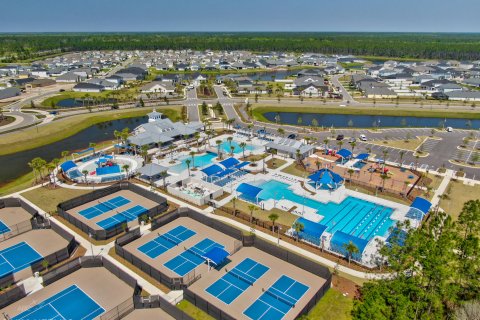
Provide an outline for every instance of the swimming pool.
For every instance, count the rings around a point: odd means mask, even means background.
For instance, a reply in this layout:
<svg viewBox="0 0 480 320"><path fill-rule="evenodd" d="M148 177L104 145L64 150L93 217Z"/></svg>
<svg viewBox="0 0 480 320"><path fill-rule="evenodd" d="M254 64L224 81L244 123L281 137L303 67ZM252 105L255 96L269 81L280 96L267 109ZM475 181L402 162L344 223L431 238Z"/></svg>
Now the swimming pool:
<svg viewBox="0 0 480 320"><path fill-rule="evenodd" d="M394 209L351 196L346 197L341 203L336 203L332 202L324 203L299 195L288 189L289 185L275 180L261 183L257 186L263 189L258 195L258 198L263 200L272 199L278 200L285 199L299 204L300 211L303 205L317 210L317 213L325 217L319 223L327 227L326 231L333 234L336 231L341 231L368 241L376 236L386 236L390 227L394 226L394 221L390 217Z"/></svg>
<svg viewBox="0 0 480 320"><path fill-rule="evenodd" d="M220 150L226 153L230 153L231 151L231 146L234 147L233 153L237 154L238 153L242 153L243 149L240 147L240 143L239 143L234 140L230 142L227 140L225 138L220 146ZM245 152L250 151L256 150L258 147L248 143L247 144L245 148Z"/></svg>
<svg viewBox="0 0 480 320"><path fill-rule="evenodd" d="M194 157L194 161L191 162L190 167L191 169L193 166L193 164L197 167L201 168L211 163L213 159L217 157L217 153L208 152L207 153L200 155L195 155ZM185 156L178 159L181 163L180 163L169 168L168 171L179 174L185 170L187 170L187 166L186 161L188 159L192 160L192 156Z"/></svg>

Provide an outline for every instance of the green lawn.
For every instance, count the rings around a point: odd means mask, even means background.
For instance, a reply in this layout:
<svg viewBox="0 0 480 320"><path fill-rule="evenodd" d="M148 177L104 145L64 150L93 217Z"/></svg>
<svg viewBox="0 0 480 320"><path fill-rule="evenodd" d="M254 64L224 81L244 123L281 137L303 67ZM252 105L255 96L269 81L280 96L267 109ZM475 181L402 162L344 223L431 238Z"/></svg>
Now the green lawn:
<svg viewBox="0 0 480 320"><path fill-rule="evenodd" d="M301 169L297 167L297 163L293 163L282 170L280 171L303 178L305 175L306 171Z"/></svg>
<svg viewBox="0 0 480 320"><path fill-rule="evenodd" d="M197 320L214 320L214 318L203 311L191 303L186 300L182 300L181 302L177 304L177 307L189 315L193 318Z"/></svg>
<svg viewBox="0 0 480 320"><path fill-rule="evenodd" d="M254 211L253 216L260 219L265 221L269 221L268 216L273 213L275 213L280 217L275 222L284 225L291 226L298 216L288 212L275 208L271 210L262 210L258 207L255 207L258 209ZM251 204L238 199L237 199L235 203L236 209L241 211L247 214L250 214L250 211L248 207ZM224 206L233 209L233 204L231 201Z"/></svg>
<svg viewBox="0 0 480 320"><path fill-rule="evenodd" d="M22 176L17 179L6 184L0 187L0 196L4 196L13 193L23 190L32 186L33 184L33 173L31 172L27 174Z"/></svg>
<svg viewBox="0 0 480 320"><path fill-rule="evenodd" d="M451 181L447 187L445 194L447 193L448 199L442 199L440 202L440 207L451 216L455 221L458 217L463 207L463 204L468 201L471 200L479 199L480 195L480 185L471 186L463 184L463 182L459 181Z"/></svg>
<svg viewBox="0 0 480 320"><path fill-rule="evenodd" d="M350 314L353 307L353 299L348 297L344 297L341 293L333 289L329 289L319 302L313 307L305 318L311 320L345 320L352 319Z"/></svg>
<svg viewBox="0 0 480 320"><path fill-rule="evenodd" d="M271 169L276 169L284 165L287 161L276 157L273 159L271 159L267 161L266 162L267 167Z"/></svg>
<svg viewBox="0 0 480 320"><path fill-rule="evenodd" d="M45 187L41 187L21 194L21 195L42 209L47 212L52 213L56 212L56 208L58 204L62 202L81 195L91 192L91 190L86 190L70 189L58 187L54 189L49 189Z"/></svg>
<svg viewBox="0 0 480 320"><path fill-rule="evenodd" d="M69 117L58 120L37 128L33 127L17 132L9 134L8 137L0 141L0 155L12 154L20 151L29 150L58 141L62 140L75 134L95 124L125 118L129 118L143 116L152 111L150 107L146 108L126 109L82 114ZM167 107L158 107L157 111L161 112L174 121L181 119L181 106L169 106Z"/></svg>

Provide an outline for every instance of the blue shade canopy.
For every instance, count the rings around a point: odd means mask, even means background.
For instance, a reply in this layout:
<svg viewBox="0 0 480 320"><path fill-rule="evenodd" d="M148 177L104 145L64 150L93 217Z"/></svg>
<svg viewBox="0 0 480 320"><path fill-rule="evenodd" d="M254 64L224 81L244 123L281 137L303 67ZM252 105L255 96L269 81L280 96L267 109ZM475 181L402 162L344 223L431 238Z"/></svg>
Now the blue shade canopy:
<svg viewBox="0 0 480 320"><path fill-rule="evenodd" d="M347 159L345 158L350 158L352 156L352 152L348 151L350 150L344 149L342 149L335 153L340 156L342 156L340 157Z"/></svg>
<svg viewBox="0 0 480 320"><path fill-rule="evenodd" d="M209 177L218 173L224 170L219 166L220 165L214 164L210 166L201 170L204 173Z"/></svg>
<svg viewBox="0 0 480 320"><path fill-rule="evenodd" d="M330 244L331 250L347 256L347 251L345 247L350 241L358 248L359 252L352 255L352 259L359 261L361 260L362 254L366 247L369 242L365 239L360 238L340 231L336 231L331 239Z"/></svg>
<svg viewBox="0 0 480 320"><path fill-rule="evenodd" d="M77 166L76 165L73 161L68 160L70 161L67 161L61 164L60 166L62 170L62 171L66 173L67 172L71 169Z"/></svg>
<svg viewBox="0 0 480 320"><path fill-rule="evenodd" d="M368 158L369 156L369 154L367 153L363 153L358 155L357 154L356 159L360 160L364 160Z"/></svg>
<svg viewBox="0 0 480 320"><path fill-rule="evenodd" d="M344 180L341 176L330 170L325 168L323 168L308 176L308 179L315 183L326 184L332 184L332 183L336 184L340 183Z"/></svg>
<svg viewBox="0 0 480 320"><path fill-rule="evenodd" d="M309 220L302 217L300 217L295 221L302 224L304 229L299 232L299 236L300 238L308 241L317 245L320 245L321 241L321 237L323 233L327 228L327 226Z"/></svg>
<svg viewBox="0 0 480 320"><path fill-rule="evenodd" d="M231 169L228 169L224 170L214 175L217 177L220 178L228 175L235 172L237 170Z"/></svg>
<svg viewBox="0 0 480 320"><path fill-rule="evenodd" d="M225 261L226 258L231 254L222 248L218 247L213 247L213 248L204 254L204 257L208 259L213 263L216 265L218 265Z"/></svg>
<svg viewBox="0 0 480 320"><path fill-rule="evenodd" d="M226 168L230 168L235 166L239 164L241 162L238 159L231 157L220 162L220 164L224 166Z"/></svg>
<svg viewBox="0 0 480 320"><path fill-rule="evenodd" d="M429 211L432 205L429 201L421 197L416 197L411 205L412 208L414 208L418 209L424 213L425 215Z"/></svg>
<svg viewBox="0 0 480 320"><path fill-rule="evenodd" d="M239 164L235 166L235 168L240 169L248 165L249 164L251 163L247 161L244 162L240 163Z"/></svg>
<svg viewBox="0 0 480 320"><path fill-rule="evenodd" d="M261 188L251 185L247 183L242 183L237 187L236 191L241 193L249 198L256 198L256 197L262 190Z"/></svg>

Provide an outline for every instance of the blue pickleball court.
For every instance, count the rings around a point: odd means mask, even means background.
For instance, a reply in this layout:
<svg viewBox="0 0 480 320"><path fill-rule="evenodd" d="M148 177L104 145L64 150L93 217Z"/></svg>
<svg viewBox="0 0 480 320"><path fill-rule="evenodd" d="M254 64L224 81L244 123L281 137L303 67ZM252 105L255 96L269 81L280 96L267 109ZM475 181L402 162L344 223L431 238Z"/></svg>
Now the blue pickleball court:
<svg viewBox="0 0 480 320"><path fill-rule="evenodd" d="M205 291L217 298L226 304L230 304L232 302L251 286L270 269L266 266L261 264L250 258L246 258L234 268L228 271L225 275L210 286Z"/></svg>
<svg viewBox="0 0 480 320"><path fill-rule="evenodd" d="M136 219L141 215L148 212L149 210L140 205L137 205L133 207L118 213L112 216L101 221L97 222L97 225L106 230L116 227L121 224L132 221Z"/></svg>
<svg viewBox="0 0 480 320"><path fill-rule="evenodd" d="M80 215L89 220L90 220L109 211L115 210L117 208L127 204L131 202L130 200L122 196L118 196L106 201L100 202L94 206L79 211Z"/></svg>
<svg viewBox="0 0 480 320"><path fill-rule="evenodd" d="M23 312L12 318L12 320L35 319L54 319L85 320L94 319L106 311L75 284L71 286L43 301L31 308Z"/></svg>
<svg viewBox="0 0 480 320"><path fill-rule="evenodd" d="M25 242L21 242L8 248L4 249L0 251L0 278L5 276L9 274L12 274L31 266L34 263L39 261L43 259L43 258L38 252Z"/></svg>
<svg viewBox="0 0 480 320"><path fill-rule="evenodd" d="M180 244L196 234L193 230L190 229L183 226L178 226L165 233L161 234L159 233L156 238L144 244L137 249L146 255L151 258L154 259L172 248Z"/></svg>
<svg viewBox="0 0 480 320"><path fill-rule="evenodd" d="M264 293L248 308L244 312L245 315L254 320L280 320L290 311L307 291L308 291L309 287L283 274L271 287L264 291Z"/></svg>

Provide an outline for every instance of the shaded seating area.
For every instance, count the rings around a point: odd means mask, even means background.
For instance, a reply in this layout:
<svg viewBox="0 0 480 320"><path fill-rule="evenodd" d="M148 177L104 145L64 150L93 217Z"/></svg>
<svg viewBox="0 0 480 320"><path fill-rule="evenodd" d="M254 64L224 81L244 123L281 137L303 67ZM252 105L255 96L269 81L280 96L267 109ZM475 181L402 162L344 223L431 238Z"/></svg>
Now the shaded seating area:
<svg viewBox="0 0 480 320"><path fill-rule="evenodd" d="M341 159L342 164L351 159L353 155L352 152L346 149L340 149L337 153L336 151L336 155L340 157Z"/></svg>
<svg viewBox="0 0 480 320"><path fill-rule="evenodd" d="M239 197L239 198L248 202L252 202L256 204L258 203L258 195L263 189L253 185L246 183L242 183L237 187L236 192L238 193L236 194L241 193Z"/></svg>
<svg viewBox="0 0 480 320"><path fill-rule="evenodd" d="M421 197L416 197L410 206L410 208L406 215L407 218L409 218L420 221L424 219L422 218L427 214L430 209L432 205L431 202Z"/></svg>
<svg viewBox="0 0 480 320"><path fill-rule="evenodd" d="M83 176L81 172L79 171L77 165L72 161L70 160L60 164L60 168L61 168L63 173L69 178L72 179L78 178Z"/></svg>
<svg viewBox="0 0 480 320"><path fill-rule="evenodd" d="M227 258L230 254L230 253L223 248L214 246L211 250L210 250L204 254L204 258L206 259L208 264L214 264L216 268L217 267L223 264Z"/></svg>
<svg viewBox="0 0 480 320"><path fill-rule="evenodd" d="M143 179L150 181L155 181L160 179L161 177L162 172L167 172L168 168L162 166L154 163L149 163L137 170L137 172L140 174L140 178Z"/></svg>
<svg viewBox="0 0 480 320"><path fill-rule="evenodd" d="M246 173L241 169L250 163L248 162L240 162L237 158L230 157L216 164L213 164L201 170L205 175L204 180L208 182L214 183L220 186L223 186L235 180L232 178L239 178Z"/></svg>
<svg viewBox="0 0 480 320"><path fill-rule="evenodd" d="M321 189L334 190L341 186L343 183L344 179L338 174L329 169L323 168L308 176L309 182L311 184L317 189Z"/></svg>
<svg viewBox="0 0 480 320"><path fill-rule="evenodd" d="M301 217L296 220L297 223L301 223L304 229L298 232L299 239L307 241L317 246L321 246L322 241L321 237L324 232L327 228L327 226L309 220Z"/></svg>
<svg viewBox="0 0 480 320"><path fill-rule="evenodd" d="M361 262L363 252L368 244L367 240L345 233L341 231L336 231L333 235L330 241L330 250L338 253L344 256L348 256L348 252L345 247L345 246L351 242L358 248L358 253L352 254L351 259L357 261Z"/></svg>

